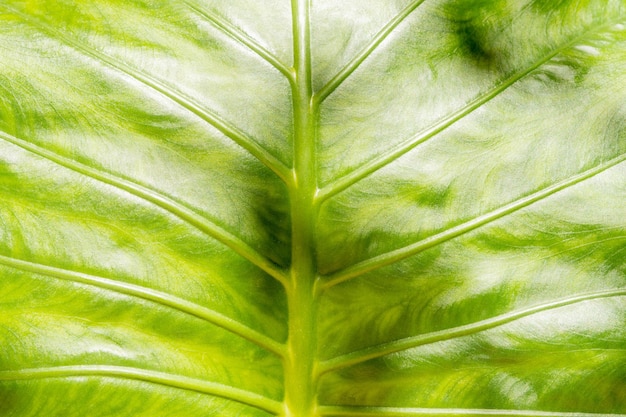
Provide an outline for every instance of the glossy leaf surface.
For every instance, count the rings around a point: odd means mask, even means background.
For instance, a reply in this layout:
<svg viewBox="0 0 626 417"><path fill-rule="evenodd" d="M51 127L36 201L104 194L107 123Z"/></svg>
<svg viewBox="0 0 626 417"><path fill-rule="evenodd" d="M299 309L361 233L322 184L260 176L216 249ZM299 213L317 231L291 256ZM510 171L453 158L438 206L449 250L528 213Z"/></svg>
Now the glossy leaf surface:
<svg viewBox="0 0 626 417"><path fill-rule="evenodd" d="M621 0L349 0L153 0L5 0L0 7L0 416L169 416L553 416L626 415L626 3Z"/></svg>

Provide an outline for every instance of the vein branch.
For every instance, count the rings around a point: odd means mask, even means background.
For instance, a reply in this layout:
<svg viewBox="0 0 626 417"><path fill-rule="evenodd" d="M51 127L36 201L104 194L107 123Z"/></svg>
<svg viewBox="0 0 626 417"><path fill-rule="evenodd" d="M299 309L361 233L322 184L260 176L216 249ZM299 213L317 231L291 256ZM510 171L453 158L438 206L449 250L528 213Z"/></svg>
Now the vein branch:
<svg viewBox="0 0 626 417"><path fill-rule="evenodd" d="M142 381L171 387L183 390L193 391L220 397L254 407L276 415L280 414L281 406L279 402L258 394L223 384L167 373L130 367L103 365L78 365L76 366L64 366L35 368L10 371L0 371L0 381L28 380L54 378L93 377L108 377Z"/></svg>
<svg viewBox="0 0 626 417"><path fill-rule="evenodd" d="M159 207L222 243L285 285L287 281L285 272L275 264L237 237L199 214L180 203L151 189L109 173L101 171L55 153L31 143L15 137L4 132L0 132L0 138L32 153L73 171L127 192Z"/></svg>
<svg viewBox="0 0 626 417"><path fill-rule="evenodd" d="M0 255L0 264L19 270L63 280L85 284L150 301L199 318L222 328L247 340L267 350L280 357L284 356L284 346L273 339L239 322L210 309L184 299L156 290L133 284L122 282L107 278L30 262L6 256Z"/></svg>
<svg viewBox="0 0 626 417"><path fill-rule="evenodd" d="M203 17L224 33L236 41L247 47L285 76L292 84L294 80L292 71L286 66L273 54L254 39L240 29L214 13L201 8L189 1L184 1L190 8Z"/></svg>
<svg viewBox="0 0 626 417"><path fill-rule="evenodd" d="M475 417L486 416L536 417L626 417L626 414L589 413L573 412L561 412L534 410L489 409L438 408L412 408L378 407L340 406L319 406L320 416L345 417L400 417L429 416L464 417L471 416Z"/></svg>
<svg viewBox="0 0 626 417"><path fill-rule="evenodd" d="M87 56L92 58L131 77L146 86L171 100L206 122L246 150L272 171L284 182L290 181L290 169L282 162L245 133L214 112L205 108L194 99L181 92L174 89L169 85L141 70L132 67L119 60L66 35L45 23L8 6L1 6L19 16L25 21L44 32Z"/></svg>
<svg viewBox="0 0 626 417"><path fill-rule="evenodd" d="M626 154L622 154L600 165L540 190L485 214L474 218L444 231L409 245L371 258L326 276L320 287L323 290L343 282L360 276L367 273L389 265L414 255L472 231L531 205L557 193L591 178L625 161Z"/></svg>
<svg viewBox="0 0 626 417"><path fill-rule="evenodd" d="M320 104L342 84L379 46L421 3L425 0L416 0L407 6L395 17L387 23L361 51L343 68L316 94L314 98L316 105Z"/></svg>
<svg viewBox="0 0 626 417"><path fill-rule="evenodd" d="M537 305L523 309L502 314L494 317L469 324L397 340L363 349L339 356L321 363L319 369L322 374L351 366L394 353L425 345L470 335L498 327L522 318L543 312L590 300L605 298L626 296L626 288L615 289L574 295L566 298Z"/></svg>
<svg viewBox="0 0 626 417"><path fill-rule="evenodd" d="M490 89L479 95L459 109L430 126L398 144L384 153L367 162L353 171L329 184L319 191L317 201L321 202L341 192L377 171L393 162L417 146L427 141L472 113L479 108L495 98L519 81L556 56L579 42L590 33L611 26L604 23L601 27L593 28L574 38L543 56L529 66L514 73Z"/></svg>

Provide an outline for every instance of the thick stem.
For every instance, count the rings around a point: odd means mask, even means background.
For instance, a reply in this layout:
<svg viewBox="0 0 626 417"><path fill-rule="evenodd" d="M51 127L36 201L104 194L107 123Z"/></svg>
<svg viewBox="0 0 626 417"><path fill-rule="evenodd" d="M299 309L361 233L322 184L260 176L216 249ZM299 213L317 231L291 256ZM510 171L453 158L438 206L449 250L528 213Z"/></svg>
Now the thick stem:
<svg viewBox="0 0 626 417"><path fill-rule="evenodd" d="M289 333L285 363L285 391L284 416L289 417L312 417L316 415L316 392L317 386L315 374L317 341L316 336L315 286L316 280L315 226L317 215L317 210L314 200L317 188L315 152L315 114L312 103L309 26L309 0L292 0L294 43L294 66L295 80L292 91L294 119L294 151L293 186L290 194L292 227L292 261L288 291L289 315Z"/></svg>

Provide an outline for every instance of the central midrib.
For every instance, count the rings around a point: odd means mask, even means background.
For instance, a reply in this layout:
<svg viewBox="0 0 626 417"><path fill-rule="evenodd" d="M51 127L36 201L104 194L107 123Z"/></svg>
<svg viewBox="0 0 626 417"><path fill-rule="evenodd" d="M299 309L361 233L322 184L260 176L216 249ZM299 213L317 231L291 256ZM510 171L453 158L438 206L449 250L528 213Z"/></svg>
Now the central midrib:
<svg viewBox="0 0 626 417"><path fill-rule="evenodd" d="M285 395L284 417L312 417L316 415L316 382L315 371L317 343L316 338L316 307L315 287L317 276L315 253L315 226L317 215L315 196L317 192L317 183L315 149L316 124L311 79L310 22L309 14L310 0L292 0L294 71L294 80L292 84L292 95L294 126L294 137L293 178L290 189L290 204L292 228L292 257L287 292L289 320L288 329L289 333L284 368Z"/></svg>

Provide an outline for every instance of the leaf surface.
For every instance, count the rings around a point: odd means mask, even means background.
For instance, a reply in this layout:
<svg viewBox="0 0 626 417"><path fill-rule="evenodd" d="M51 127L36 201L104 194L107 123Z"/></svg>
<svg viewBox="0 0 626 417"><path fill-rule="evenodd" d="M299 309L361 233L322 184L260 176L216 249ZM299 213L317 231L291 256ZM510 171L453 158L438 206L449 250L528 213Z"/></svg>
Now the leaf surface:
<svg viewBox="0 0 626 417"><path fill-rule="evenodd" d="M0 8L0 415L13 416L398 416L625 416L626 410L626 4L623 0L396 0L140 1L8 0Z"/></svg>

